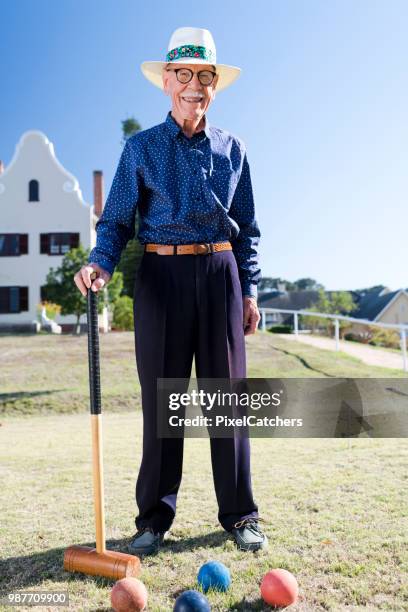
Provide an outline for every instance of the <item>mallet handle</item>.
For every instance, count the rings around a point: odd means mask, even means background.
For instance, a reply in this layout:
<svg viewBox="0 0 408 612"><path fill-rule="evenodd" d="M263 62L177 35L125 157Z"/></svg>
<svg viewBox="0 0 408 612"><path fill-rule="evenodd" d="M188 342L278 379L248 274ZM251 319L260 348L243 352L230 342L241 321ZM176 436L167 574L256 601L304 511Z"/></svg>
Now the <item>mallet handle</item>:
<svg viewBox="0 0 408 612"><path fill-rule="evenodd" d="M87 317L88 339L89 382L90 386L90 403L92 439L93 484L96 534L96 549L98 553L106 552L105 535L104 495L103 460L102 429L100 372L99 351L98 316L98 300L97 293L88 288L87 295ZM91 273L91 281L96 278L96 272Z"/></svg>
<svg viewBox="0 0 408 612"><path fill-rule="evenodd" d="M89 383L90 385L90 406L91 414L101 414L101 398L100 375L99 348L98 319L98 298L97 293L88 288L87 293L87 316L88 338ZM91 273L91 281L96 278L96 272Z"/></svg>

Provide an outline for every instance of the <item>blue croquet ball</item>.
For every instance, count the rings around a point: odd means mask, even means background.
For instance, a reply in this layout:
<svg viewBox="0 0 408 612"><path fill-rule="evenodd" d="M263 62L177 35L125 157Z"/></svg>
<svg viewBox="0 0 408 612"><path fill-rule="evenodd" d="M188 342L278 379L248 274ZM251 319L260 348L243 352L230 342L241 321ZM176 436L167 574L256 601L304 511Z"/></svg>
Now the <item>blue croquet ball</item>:
<svg viewBox="0 0 408 612"><path fill-rule="evenodd" d="M209 603L206 597L201 593L197 591L193 590L187 590L177 597L173 610L175 612L210 612L211 608Z"/></svg>
<svg viewBox="0 0 408 612"><path fill-rule="evenodd" d="M221 591L226 591L230 585L231 581L231 578L229 570L225 565L217 561L211 561L202 565L198 573L197 579L204 592L207 592L210 587Z"/></svg>

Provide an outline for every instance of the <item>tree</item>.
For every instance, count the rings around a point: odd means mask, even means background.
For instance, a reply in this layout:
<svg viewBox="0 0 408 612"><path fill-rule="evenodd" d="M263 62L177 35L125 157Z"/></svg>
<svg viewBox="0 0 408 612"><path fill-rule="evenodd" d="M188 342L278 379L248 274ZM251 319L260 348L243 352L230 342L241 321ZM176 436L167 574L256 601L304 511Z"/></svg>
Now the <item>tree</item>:
<svg viewBox="0 0 408 612"><path fill-rule="evenodd" d="M302 278L297 280L294 284L297 290L301 291L306 290L315 290L324 289L324 287L315 280L311 278Z"/></svg>
<svg viewBox="0 0 408 612"><path fill-rule="evenodd" d="M134 330L133 307L133 300L129 296L123 295L115 302L114 309L113 324L116 329L127 330Z"/></svg>
<svg viewBox="0 0 408 612"><path fill-rule="evenodd" d="M78 289L73 279L78 270L83 266L87 264L90 251L81 245L77 248L72 249L64 255L61 265L58 269L50 268L46 278L46 284L44 287L44 292L47 299L61 306L61 315L68 315L72 314L77 317L75 331L74 333L80 334L80 318L82 314L86 313L87 304L87 300ZM110 293L106 294L106 288L102 289L102 298L98 299L98 313L102 312L103 307L109 295L113 298L118 294L118 287L123 281L120 276L115 273L108 286L113 285L110 289ZM97 295L101 295L100 290Z"/></svg>
<svg viewBox="0 0 408 612"><path fill-rule="evenodd" d="M274 289L278 289L279 284L283 284L287 292L294 291L315 290L324 289L324 286L319 283L313 279L309 278L302 278L292 282L285 279L269 277L262 277L259 282L258 286L258 290L263 292L270 291Z"/></svg>
<svg viewBox="0 0 408 612"><path fill-rule="evenodd" d="M144 249L137 239L139 228L139 216L137 211L135 222L135 238L131 239L127 244L121 255L120 261L117 266L117 270L123 274L123 286L122 295L126 295L133 298L134 280L142 258ZM121 144L125 144L128 138L142 129L138 121L135 118L131 117L121 122L123 135Z"/></svg>
<svg viewBox="0 0 408 612"><path fill-rule="evenodd" d="M123 277L122 273L115 271L109 282L107 286L107 302L110 304L114 304L121 294L123 287Z"/></svg>
<svg viewBox="0 0 408 612"><path fill-rule="evenodd" d="M318 300L305 309L308 311L324 313L330 314L330 301L326 293L323 289L319 289L318 294ZM311 328L314 332L318 326L328 320L321 317L309 315L302 315L302 321L305 326Z"/></svg>
<svg viewBox="0 0 408 612"><path fill-rule="evenodd" d="M333 313L346 315L354 311L357 307L353 300L351 293L347 291L341 291L337 292L332 292L330 300L331 308L331 312Z"/></svg>
<svg viewBox="0 0 408 612"><path fill-rule="evenodd" d="M341 314L346 316L358 308L354 302L351 293L347 291L341 291L339 292L332 292L330 300L330 309L332 314ZM339 329L340 337L342 338L346 330L351 327L348 321L339 320ZM327 328L331 336L334 330L334 321L329 318Z"/></svg>
<svg viewBox="0 0 408 612"><path fill-rule="evenodd" d="M347 315L358 307L353 301L351 293L346 291L336 292L332 292L330 297L323 289L319 289L317 301L307 308L308 311L317 312L328 314L336 314ZM304 324L310 327L314 331L318 325L324 326L328 334L332 335L334 327L334 323L333 319L324 318L310 315L304 315L303 320ZM339 320L339 329L341 338L344 332L351 325L346 321Z"/></svg>
<svg viewBox="0 0 408 612"><path fill-rule="evenodd" d="M123 121L122 122L122 139L121 144L124 145L129 137L134 134L142 130L140 123L133 117L130 117Z"/></svg>
<svg viewBox="0 0 408 612"><path fill-rule="evenodd" d="M47 299L53 301L61 306L61 315L67 315L72 314L77 317L76 326L76 333L80 333L80 316L86 312L86 299L78 289L73 280L73 277L80 268L87 263L89 255L89 250L80 245L78 248L72 249L64 255L61 266L57 269L51 268L47 275L44 290Z"/></svg>
<svg viewBox="0 0 408 612"><path fill-rule="evenodd" d="M126 247L122 253L121 258L116 269L123 275L123 287L122 294L127 296L133 298L135 276L140 265L143 254L143 248L137 239L133 239L128 242ZM138 230L138 224L136 227L136 233Z"/></svg>

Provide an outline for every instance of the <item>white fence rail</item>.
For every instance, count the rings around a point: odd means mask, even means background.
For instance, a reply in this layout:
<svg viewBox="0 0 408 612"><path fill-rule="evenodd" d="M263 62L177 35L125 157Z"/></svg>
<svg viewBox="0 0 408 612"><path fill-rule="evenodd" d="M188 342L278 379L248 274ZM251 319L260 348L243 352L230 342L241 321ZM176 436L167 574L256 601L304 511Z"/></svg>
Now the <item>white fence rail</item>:
<svg viewBox="0 0 408 612"><path fill-rule="evenodd" d="M294 315L294 334L298 337L298 315L307 315L315 317L333 319L335 328L334 339L335 337L335 350L339 351L339 321L342 320L350 322L354 322L365 325L394 329L399 331L403 365L403 370L408 372L407 341L408 325L400 324L394 324L375 322L363 319L334 314L321 313L304 310L294 310L274 308L259 308L261 316L261 329L266 332L266 313L286 313Z"/></svg>

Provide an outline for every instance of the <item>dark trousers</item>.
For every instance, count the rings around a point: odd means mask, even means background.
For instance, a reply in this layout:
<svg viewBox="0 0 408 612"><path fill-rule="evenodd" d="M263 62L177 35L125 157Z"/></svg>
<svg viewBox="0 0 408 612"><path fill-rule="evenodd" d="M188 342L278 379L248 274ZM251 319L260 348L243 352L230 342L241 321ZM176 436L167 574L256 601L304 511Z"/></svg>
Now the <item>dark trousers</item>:
<svg viewBox="0 0 408 612"><path fill-rule="evenodd" d="M136 502L140 513L134 518L137 529L150 525L156 532L168 530L175 516L177 493L181 484L184 438L157 438L157 378L190 378L194 355L197 378L241 378L246 376L246 363L243 327L243 308L241 288L235 256L231 250L203 255L161 255L145 252L134 284L134 310L136 359L142 394L143 426L143 454L136 486ZM250 466L250 447L248 438L210 438L211 458L215 491L219 509L218 520L226 531L231 530L235 522L245 518L258 516L258 508L252 496Z"/></svg>

